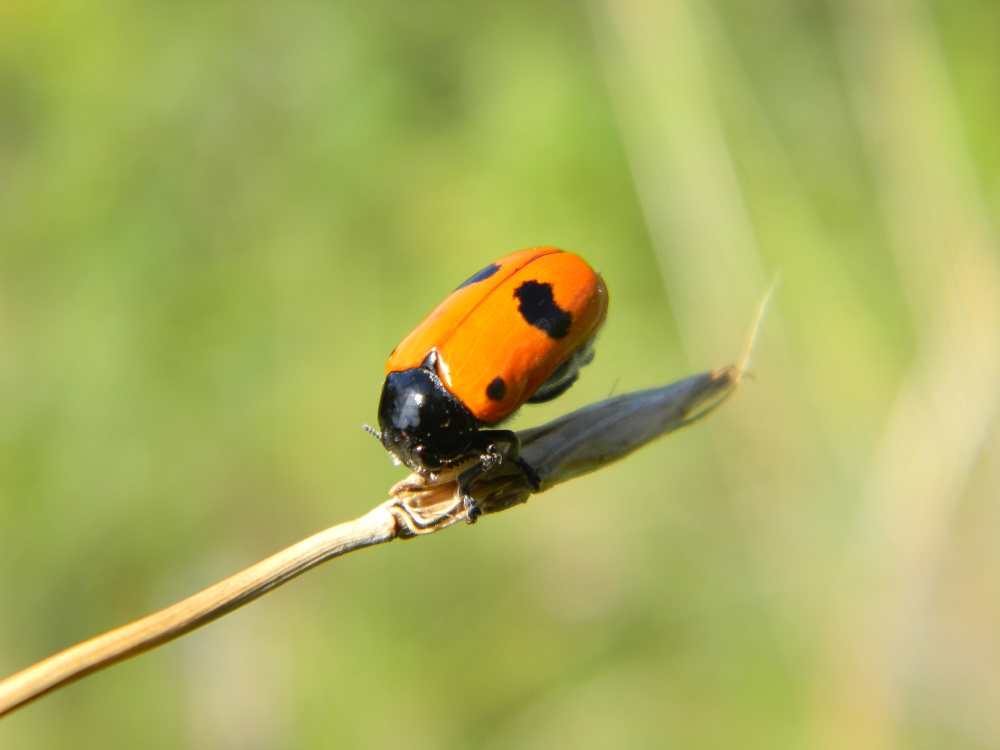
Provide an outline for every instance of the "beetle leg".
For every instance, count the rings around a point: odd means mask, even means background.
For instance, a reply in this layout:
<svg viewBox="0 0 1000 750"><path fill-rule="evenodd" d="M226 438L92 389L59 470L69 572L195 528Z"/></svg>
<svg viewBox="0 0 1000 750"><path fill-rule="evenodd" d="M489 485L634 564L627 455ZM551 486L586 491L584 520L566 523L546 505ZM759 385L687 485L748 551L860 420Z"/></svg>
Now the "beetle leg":
<svg viewBox="0 0 1000 750"><path fill-rule="evenodd" d="M508 430L484 430L477 434L478 441L479 460L458 476L458 490L469 515L469 522L473 523L482 513L471 492L472 485L481 477L488 474L506 461L517 466L524 478L534 491L538 491L540 483L537 473L520 455L520 444L516 434Z"/></svg>
<svg viewBox="0 0 1000 750"><path fill-rule="evenodd" d="M483 468L481 473L485 473L505 460L513 463L518 467L533 490L537 492L540 488L540 480L535 470L520 454L520 442L516 434L509 430L488 430L478 433L490 441L481 457L480 464Z"/></svg>
<svg viewBox="0 0 1000 750"><path fill-rule="evenodd" d="M468 524L474 524L482 514L482 510L469 491L469 486L459 483L459 492L463 506L467 512Z"/></svg>

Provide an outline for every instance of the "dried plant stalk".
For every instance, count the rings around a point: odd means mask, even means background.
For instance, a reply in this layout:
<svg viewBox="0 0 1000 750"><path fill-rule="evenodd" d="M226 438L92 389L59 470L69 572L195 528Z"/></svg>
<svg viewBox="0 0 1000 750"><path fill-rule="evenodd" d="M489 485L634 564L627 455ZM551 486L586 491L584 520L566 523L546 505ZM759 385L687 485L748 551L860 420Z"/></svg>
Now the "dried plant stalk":
<svg viewBox="0 0 1000 750"><path fill-rule="evenodd" d="M72 681L181 636L253 600L323 562L352 551L403 538L433 533L462 520L469 521L468 512L457 493L457 471L429 483L415 474L393 487L390 499L358 519L338 525L310 537L170 607L62 651L0 682L0 716ZM585 407L548 424L519 433L524 458L535 468L541 482L539 492L617 461L647 443L707 415L733 392L745 369L746 361L657 388L626 394ZM505 462L473 483L471 493L484 513L495 513L525 502L534 491L514 464Z"/></svg>

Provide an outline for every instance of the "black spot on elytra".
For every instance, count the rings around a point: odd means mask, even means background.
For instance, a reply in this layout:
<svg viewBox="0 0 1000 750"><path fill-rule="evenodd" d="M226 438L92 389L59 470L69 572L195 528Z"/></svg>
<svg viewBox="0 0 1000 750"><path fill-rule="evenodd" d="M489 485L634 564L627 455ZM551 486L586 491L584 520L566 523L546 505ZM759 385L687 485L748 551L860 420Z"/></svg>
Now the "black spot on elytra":
<svg viewBox="0 0 1000 750"><path fill-rule="evenodd" d="M497 272L501 267L495 263L484 268L472 276L460 285L456 290L456 291L465 287L479 282L489 278Z"/></svg>
<svg viewBox="0 0 1000 750"><path fill-rule="evenodd" d="M520 302L519 311L527 323L545 332L550 338L561 339L568 334L572 320L571 314L561 309L554 301L551 284L534 281L525 281L515 290L514 295Z"/></svg>
<svg viewBox="0 0 1000 750"><path fill-rule="evenodd" d="M506 385L502 378L498 376L490 382L486 389L486 394L489 399L496 401L501 401L506 394Z"/></svg>

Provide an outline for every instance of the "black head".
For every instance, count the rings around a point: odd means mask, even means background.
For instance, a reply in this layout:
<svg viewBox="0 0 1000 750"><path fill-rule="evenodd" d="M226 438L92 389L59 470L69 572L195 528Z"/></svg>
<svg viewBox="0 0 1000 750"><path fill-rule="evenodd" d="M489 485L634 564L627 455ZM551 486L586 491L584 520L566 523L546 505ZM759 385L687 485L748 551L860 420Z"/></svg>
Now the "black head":
<svg viewBox="0 0 1000 750"><path fill-rule="evenodd" d="M420 367L391 373L386 377L381 396L378 413L381 440L386 449L413 471L425 475L467 456L478 425L466 407L445 387L436 373Z"/></svg>

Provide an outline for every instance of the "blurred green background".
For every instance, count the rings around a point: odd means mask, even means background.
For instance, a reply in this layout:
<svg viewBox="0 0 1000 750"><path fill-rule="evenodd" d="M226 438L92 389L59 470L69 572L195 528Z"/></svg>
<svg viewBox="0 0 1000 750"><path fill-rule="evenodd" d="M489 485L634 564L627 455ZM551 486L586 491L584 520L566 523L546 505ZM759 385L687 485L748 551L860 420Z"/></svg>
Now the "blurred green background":
<svg viewBox="0 0 1000 750"><path fill-rule="evenodd" d="M568 2L114 3L0 1L0 674L7 675L69 645L158 609L326 526L361 515L402 475L360 425L374 420L384 360L397 341L456 284L497 256L536 244L574 249L605 274L612 302L595 361L566 397L523 411L513 426L531 426L609 394L660 384L737 360L756 307L776 273L782 277L754 358L753 379L715 416L620 463L476 525L339 559L197 633L50 695L0 722L2 748L908 748L956 750L1000 747L1000 430L1000 260L996 239L1000 200L1000 4L987 0Z"/></svg>

